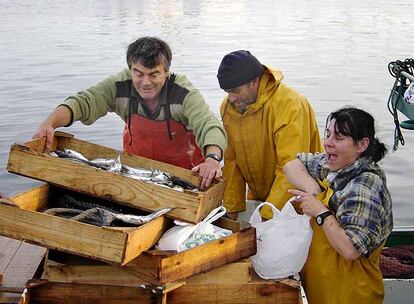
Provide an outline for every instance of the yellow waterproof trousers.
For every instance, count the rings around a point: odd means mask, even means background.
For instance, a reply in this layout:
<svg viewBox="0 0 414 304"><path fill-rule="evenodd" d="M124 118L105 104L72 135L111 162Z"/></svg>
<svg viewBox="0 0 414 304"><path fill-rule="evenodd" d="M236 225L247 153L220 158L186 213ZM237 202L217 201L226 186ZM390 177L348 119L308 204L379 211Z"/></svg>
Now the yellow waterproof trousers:
<svg viewBox="0 0 414 304"><path fill-rule="evenodd" d="M310 221L313 229L313 236L307 261L304 266L301 272L301 278L309 304L372 304L383 303L384 292L383 279L379 266L380 258L380 254L383 244L373 251L368 258L361 256L355 260L351 261L345 260L330 244L322 227L317 225L314 218ZM324 192L320 194L319 198L328 207L329 198L333 195L333 190L327 187L327 181L322 182L326 187Z"/></svg>

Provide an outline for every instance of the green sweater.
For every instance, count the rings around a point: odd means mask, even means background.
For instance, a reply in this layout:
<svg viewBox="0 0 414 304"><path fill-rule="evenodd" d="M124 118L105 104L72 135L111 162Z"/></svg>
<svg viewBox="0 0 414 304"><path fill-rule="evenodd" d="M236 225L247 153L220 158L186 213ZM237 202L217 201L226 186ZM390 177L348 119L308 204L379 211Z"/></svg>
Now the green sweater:
<svg viewBox="0 0 414 304"><path fill-rule="evenodd" d="M205 152L205 147L209 145L216 145L224 152L227 145L227 138L225 130L220 122L209 109L204 99L200 93L184 75L176 75L175 82L168 96L170 105L171 118L183 124L188 130L192 130L195 136L197 145ZM99 118L106 115L109 112L114 112L126 122L128 117L128 107L131 96L140 99L139 95L133 86L129 69L125 69L119 73L111 76L96 85L67 98L63 103L71 109L73 115L71 124L75 121L80 121L84 124L89 125L93 123ZM159 121L165 120L164 107L159 106L155 114L150 116L140 101L135 109L136 113L147 118ZM165 84L160 96L160 106L166 102L164 94Z"/></svg>

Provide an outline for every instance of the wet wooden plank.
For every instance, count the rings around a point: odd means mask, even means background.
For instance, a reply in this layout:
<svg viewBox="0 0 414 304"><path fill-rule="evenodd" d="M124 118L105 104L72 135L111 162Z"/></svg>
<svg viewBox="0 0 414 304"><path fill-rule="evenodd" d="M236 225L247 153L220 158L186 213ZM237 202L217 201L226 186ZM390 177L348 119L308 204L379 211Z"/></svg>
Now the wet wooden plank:
<svg viewBox="0 0 414 304"><path fill-rule="evenodd" d="M2 280L0 288L0 303L28 303L25 290L26 284L29 280L33 278L46 253L46 249L23 242L0 236L0 268L2 275Z"/></svg>
<svg viewBox="0 0 414 304"><path fill-rule="evenodd" d="M22 241L18 241L2 236L0 236L0 273L3 274L13 257L16 253L20 246L21 242Z"/></svg>

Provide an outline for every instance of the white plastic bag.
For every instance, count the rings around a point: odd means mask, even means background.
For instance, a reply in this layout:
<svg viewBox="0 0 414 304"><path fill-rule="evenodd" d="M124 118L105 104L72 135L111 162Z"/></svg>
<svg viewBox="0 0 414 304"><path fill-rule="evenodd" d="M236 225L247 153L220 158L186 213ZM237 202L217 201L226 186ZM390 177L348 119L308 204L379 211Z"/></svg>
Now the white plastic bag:
<svg viewBox="0 0 414 304"><path fill-rule="evenodd" d="M193 224L177 221L173 221L176 225L164 233L157 245L156 248L160 250L175 250L178 252L198 246L206 243L232 234L232 231L215 226L211 224L226 213L225 207L221 206L211 211L209 215L204 220L197 224Z"/></svg>
<svg viewBox="0 0 414 304"><path fill-rule="evenodd" d="M414 82L411 82L411 83L407 89L406 90L404 94L404 101L409 104L413 104L414 102Z"/></svg>
<svg viewBox="0 0 414 304"><path fill-rule="evenodd" d="M306 261L313 232L310 225L310 216L297 214L289 200L280 212L273 204L266 202L259 204L250 218L249 223L256 228L257 248L257 254L250 258L254 269L259 276L265 279L276 279L288 277L292 275L296 276L303 266ZM263 205L267 205L271 207L273 211L273 218L263 222L259 211Z"/></svg>

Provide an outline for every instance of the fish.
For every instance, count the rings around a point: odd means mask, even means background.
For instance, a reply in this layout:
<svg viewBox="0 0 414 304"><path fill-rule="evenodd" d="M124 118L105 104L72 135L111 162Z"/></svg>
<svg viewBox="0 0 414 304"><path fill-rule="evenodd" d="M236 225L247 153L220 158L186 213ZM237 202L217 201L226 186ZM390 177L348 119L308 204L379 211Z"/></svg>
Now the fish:
<svg viewBox="0 0 414 304"><path fill-rule="evenodd" d="M119 174L126 177L162 186L168 188L181 192L190 191L195 192L199 191L197 187L177 177L163 171L151 168L135 168L122 164L121 159L121 155L120 151L114 159L106 158L97 158L90 160L77 151L65 148L64 151L56 150L54 152L50 152L49 155L61 158L66 158L76 162L91 166L113 173Z"/></svg>
<svg viewBox="0 0 414 304"><path fill-rule="evenodd" d="M116 173L120 173L122 170L122 166L123 166L121 162L121 154L118 154L114 161L107 170L109 172Z"/></svg>
<svg viewBox="0 0 414 304"><path fill-rule="evenodd" d="M54 198L54 208L46 209L44 213L57 216L98 226L112 226L116 222L134 226L138 226L148 222L165 214L176 208L164 208L147 215L138 215L126 213L123 207L117 207L113 205L108 205L108 202L89 197L79 194L73 194L65 193Z"/></svg>
<svg viewBox="0 0 414 304"><path fill-rule="evenodd" d="M104 169L105 171L105 167L101 165L93 163L90 161L80 153L76 151L69 149L64 149L64 151L57 150L53 151L59 158L66 158L76 162L86 164L100 169ZM53 156L53 154L49 152L49 155Z"/></svg>
<svg viewBox="0 0 414 304"><path fill-rule="evenodd" d="M176 208L164 208L150 214L146 215L137 215L117 213L108 210L104 208L98 207L93 208L84 210L79 209L61 208L52 208L44 211L44 213L57 216L98 226L111 226L116 221L126 224L135 226L139 226L157 218L169 212Z"/></svg>
<svg viewBox="0 0 414 304"><path fill-rule="evenodd" d="M111 167L114 164L115 160L116 159L104 158L97 158L90 160L93 163L100 166L107 168Z"/></svg>
<svg viewBox="0 0 414 304"><path fill-rule="evenodd" d="M133 225L141 225L161 216L171 211L177 207L173 207L171 208L164 208L147 215L141 216L126 214L113 214L116 219L125 223Z"/></svg>
<svg viewBox="0 0 414 304"><path fill-rule="evenodd" d="M174 184L180 186L182 189L191 191L198 188L194 185L176 176L171 176L171 180L172 180Z"/></svg>
<svg viewBox="0 0 414 304"><path fill-rule="evenodd" d="M155 170L151 168L152 169L140 168L134 168L124 165L123 164L122 173L130 175L134 175L141 176L149 177L154 176L154 172Z"/></svg>

